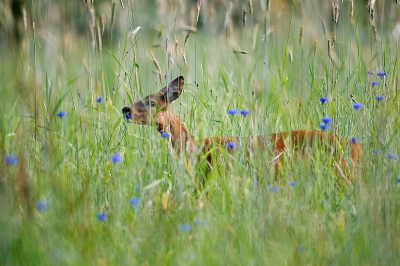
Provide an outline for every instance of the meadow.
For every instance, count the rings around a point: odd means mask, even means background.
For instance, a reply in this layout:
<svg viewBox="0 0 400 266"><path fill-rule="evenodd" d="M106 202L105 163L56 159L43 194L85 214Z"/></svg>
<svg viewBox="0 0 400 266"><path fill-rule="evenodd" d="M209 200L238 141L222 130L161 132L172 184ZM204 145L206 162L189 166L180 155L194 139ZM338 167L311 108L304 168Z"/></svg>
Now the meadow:
<svg viewBox="0 0 400 266"><path fill-rule="evenodd" d="M95 1L58 2L50 1L27 3L15 37L7 21L12 15L7 3L3 2L0 35L1 70L0 75L0 154L2 158L0 173L0 265L396 265L400 258L400 217L399 120L398 67L400 23L397 1L279 1L140 1ZM335 157L317 149L307 161L298 160L291 149L285 151L286 161L276 181L273 162L255 156L248 158L243 148L232 155L220 146L219 167L212 168L203 187L200 181L205 177L196 157L178 156L168 138L163 138L154 127L125 123L121 109L160 89L180 75L185 76L185 90L171 108L196 139L213 136L238 136L244 139L277 132L307 129L325 130L362 145L364 157L354 171L351 183L340 182L343 178L331 167ZM324 116L332 119L328 126L320 122ZM247 115L240 114L240 110L249 110ZM235 116L228 110L239 110Z"/></svg>

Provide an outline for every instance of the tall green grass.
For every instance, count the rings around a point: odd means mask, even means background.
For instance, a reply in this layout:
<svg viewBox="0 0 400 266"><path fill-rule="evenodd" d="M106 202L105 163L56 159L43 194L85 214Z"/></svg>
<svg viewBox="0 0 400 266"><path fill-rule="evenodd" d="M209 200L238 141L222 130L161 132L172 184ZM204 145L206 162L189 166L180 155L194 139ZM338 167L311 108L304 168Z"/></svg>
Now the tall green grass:
<svg viewBox="0 0 400 266"><path fill-rule="evenodd" d="M394 3L380 2L376 4L374 15L378 36L376 40L364 5L355 5L354 15L350 18L350 1L341 2L338 23L332 23L332 6L317 5L312 1L289 3L282 12L280 2L275 0L267 12L253 2L254 13L250 14L248 1L233 1L231 36L227 37L221 19L225 16L223 2L216 1L216 19L200 20L198 32L191 34L185 43L186 32L179 31L180 23L190 24L189 6L165 5L163 9L149 4L124 2L125 9L115 3L113 16L102 36L102 51L97 37L93 48L87 23L84 34L63 28L53 20L54 14L43 6L34 4L31 11L37 21L35 31L28 29L17 48L2 40L0 151L3 161L0 171L0 261L2 265L262 265L378 265L394 265L399 259L400 242L396 236L400 229L399 163L396 157L399 149L398 44L392 32L397 22L393 18ZM273 162L259 156L248 158L242 148L232 155L222 147L220 167L211 170L202 189L199 184L204 175L195 158L179 157L168 142L152 127L123 123L121 108L159 89L179 75L185 76L185 91L171 107L196 139L209 136L239 136L243 138L299 129L318 129L322 116L334 118L329 130L346 139L354 137L363 145L364 157L350 185L338 185L330 155L316 149L313 157L305 161L296 160L292 150L286 151L287 162L279 179L275 180ZM83 11L86 22L92 19L87 7L79 4L79 11L65 10L65 20ZM250 109L249 116L228 116L227 109ZM4 158L11 154L18 156L18 163L7 165ZM120 154L123 161L114 164L111 159L112 154ZM142 27L133 39L127 36L138 26ZM158 62L161 72L161 83L152 58ZM354 110L353 102L363 103L363 109ZM335 42L332 51L328 53L328 39ZM246 26L242 22L242 9L246 9ZM328 97L328 103L320 104L320 97ZM130 204L132 197L139 201L138 206ZM387 73L382 79L376 75L378 71ZM376 95L384 96L383 102L375 100ZM64 118L57 115L61 111L66 112ZM169 62L169 52L175 61Z"/></svg>

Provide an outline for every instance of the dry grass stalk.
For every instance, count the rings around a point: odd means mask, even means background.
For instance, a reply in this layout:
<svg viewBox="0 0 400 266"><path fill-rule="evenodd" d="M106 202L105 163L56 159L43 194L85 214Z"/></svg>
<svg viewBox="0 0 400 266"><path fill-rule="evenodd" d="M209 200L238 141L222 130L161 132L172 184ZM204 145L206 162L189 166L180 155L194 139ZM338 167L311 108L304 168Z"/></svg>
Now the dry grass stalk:
<svg viewBox="0 0 400 266"><path fill-rule="evenodd" d="M201 5L201 0L197 0L196 10L196 14L195 25L194 27L186 26L181 26L181 30L187 30L188 32L185 38L184 45L185 45L189 37L192 32L196 32L197 30L197 26L199 18L200 11Z"/></svg>
<svg viewBox="0 0 400 266"><path fill-rule="evenodd" d="M189 31L186 36L184 41L184 45L185 45L191 33L190 31Z"/></svg>
<svg viewBox="0 0 400 266"><path fill-rule="evenodd" d="M315 57L316 55L318 44L318 40L315 40L314 47L314 52L313 53Z"/></svg>
<svg viewBox="0 0 400 266"><path fill-rule="evenodd" d="M304 33L304 24L302 24L300 28L299 43L302 44L302 41Z"/></svg>
<svg viewBox="0 0 400 266"><path fill-rule="evenodd" d="M354 0L350 0L350 18L352 18L354 14Z"/></svg>
<svg viewBox="0 0 400 266"><path fill-rule="evenodd" d="M22 9L23 25L25 32L27 29L27 18L26 9L24 6Z"/></svg>
<svg viewBox="0 0 400 266"><path fill-rule="evenodd" d="M162 74L161 69L158 62L154 56L153 52L152 54L151 52L151 58L157 70L158 75L161 83L162 83Z"/></svg>
<svg viewBox="0 0 400 266"><path fill-rule="evenodd" d="M186 55L184 49L181 49L182 57L183 61L185 66L187 66L187 62Z"/></svg>
<svg viewBox="0 0 400 266"><path fill-rule="evenodd" d="M141 27L139 25L138 27L128 33L128 39L129 37L132 41L134 39Z"/></svg>
<svg viewBox="0 0 400 266"><path fill-rule="evenodd" d="M248 2L250 15L254 14L253 13L253 9L252 0L249 0Z"/></svg>
<svg viewBox="0 0 400 266"><path fill-rule="evenodd" d="M373 19L370 19L370 23L372 27L375 41L377 41L377 31L376 27L375 22Z"/></svg>
<svg viewBox="0 0 400 266"><path fill-rule="evenodd" d="M225 14L224 27L226 33L226 37L229 38L231 34L232 25L232 21L231 18L233 7L233 3L231 2L229 2L229 5L227 9Z"/></svg>
<svg viewBox="0 0 400 266"><path fill-rule="evenodd" d="M333 20L336 24L338 22L340 7L338 3L336 2L332 2L333 19Z"/></svg>
<svg viewBox="0 0 400 266"><path fill-rule="evenodd" d="M168 56L168 67L169 69L170 65L173 65L175 62L173 58L172 49L168 49L168 54L167 52Z"/></svg>
<svg viewBox="0 0 400 266"><path fill-rule="evenodd" d="M105 30L105 16L103 13L101 17L102 18L101 22L102 22L101 28L102 26L101 33L102 34L103 34Z"/></svg>
<svg viewBox="0 0 400 266"><path fill-rule="evenodd" d="M328 55L331 61L335 66L339 68L341 64L334 50L334 42L332 42L329 38L328 40Z"/></svg>
<svg viewBox="0 0 400 266"><path fill-rule="evenodd" d="M232 52L236 53L243 54L248 54L248 52L243 50L235 50Z"/></svg>
<svg viewBox="0 0 400 266"><path fill-rule="evenodd" d="M96 22L97 28L96 26L97 30L97 34L99 46L99 50L102 51L102 45L101 32L100 27L98 19Z"/></svg>
<svg viewBox="0 0 400 266"><path fill-rule="evenodd" d="M332 63L333 61L333 55L332 51L333 49L333 45L330 39L328 39L328 55Z"/></svg>
<svg viewBox="0 0 400 266"><path fill-rule="evenodd" d="M242 23L243 27L245 27L246 21L246 16L247 14L246 9L243 9L242 16Z"/></svg>
<svg viewBox="0 0 400 266"><path fill-rule="evenodd" d="M112 10L111 15L112 13L111 19L111 23L110 27L112 28L114 24L115 20L115 3L113 3L112 6Z"/></svg>
<svg viewBox="0 0 400 266"><path fill-rule="evenodd" d="M192 33L193 33L197 32L197 28L193 26L183 25L182 25L178 28L182 31L186 31Z"/></svg>
<svg viewBox="0 0 400 266"><path fill-rule="evenodd" d="M369 20L372 27L375 41L377 41L377 32L376 25L374 19L374 7L376 0L369 0L367 7L369 8L369 12L370 18Z"/></svg>
<svg viewBox="0 0 400 266"><path fill-rule="evenodd" d="M174 56L176 56L178 55L178 51L179 45L178 39L175 39L174 44L174 53L175 51Z"/></svg>
<svg viewBox="0 0 400 266"><path fill-rule="evenodd" d="M92 5L88 5L88 7L90 15L90 19L88 23L89 25L90 34L91 38L92 48L95 48L96 39L95 38L95 15L94 6Z"/></svg>
<svg viewBox="0 0 400 266"><path fill-rule="evenodd" d="M196 17L195 26L196 28L198 23L200 11L201 5L201 0L197 0L197 6L196 4L197 10Z"/></svg>

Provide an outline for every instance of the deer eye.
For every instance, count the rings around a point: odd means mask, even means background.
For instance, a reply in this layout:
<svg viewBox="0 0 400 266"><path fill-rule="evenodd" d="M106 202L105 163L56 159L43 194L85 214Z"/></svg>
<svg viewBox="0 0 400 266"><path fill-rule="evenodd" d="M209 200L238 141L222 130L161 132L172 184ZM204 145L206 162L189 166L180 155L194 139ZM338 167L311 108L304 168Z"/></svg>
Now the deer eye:
<svg viewBox="0 0 400 266"><path fill-rule="evenodd" d="M155 106L155 102L153 101L150 101L146 102L146 105L152 107L154 107Z"/></svg>

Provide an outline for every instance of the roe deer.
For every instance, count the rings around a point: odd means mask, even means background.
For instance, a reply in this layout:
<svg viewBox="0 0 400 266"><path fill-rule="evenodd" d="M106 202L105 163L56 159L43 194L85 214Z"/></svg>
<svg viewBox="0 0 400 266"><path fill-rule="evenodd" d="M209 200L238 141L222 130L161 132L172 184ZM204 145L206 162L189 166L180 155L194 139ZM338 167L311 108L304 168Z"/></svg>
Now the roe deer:
<svg viewBox="0 0 400 266"><path fill-rule="evenodd" d="M206 154L208 163L212 163L211 155L207 154L211 148L218 145L225 147L231 142L237 142L239 138L233 137L215 137L202 139L200 145L196 145L194 138L189 134L186 128L170 108L170 104L180 96L183 90L184 82L184 78L181 76L171 82L157 93L149 95L132 105L123 108L122 111L126 121L142 125L146 125L155 124L159 132L168 132L171 140L172 145L178 154L186 150L191 154L198 149L199 154ZM306 148L314 145L320 145L329 151L335 153L335 166L339 169L349 167L351 177L352 168L358 163L362 155L360 144L344 140L336 136L331 133L318 130L298 130L290 132L273 133L269 138L264 136L259 136L247 145L247 153L252 154L253 149L257 148L260 152L267 150L271 150L274 161L275 177L279 173L282 162L285 145L289 145L295 152L304 155ZM351 162L348 166L342 154L344 149L350 145L350 152ZM351 178L346 181L352 182Z"/></svg>

